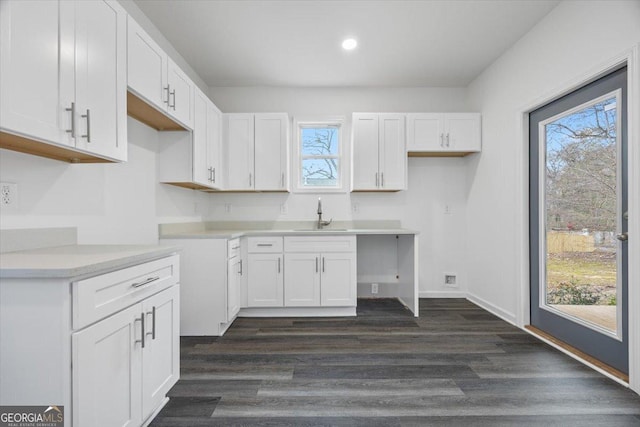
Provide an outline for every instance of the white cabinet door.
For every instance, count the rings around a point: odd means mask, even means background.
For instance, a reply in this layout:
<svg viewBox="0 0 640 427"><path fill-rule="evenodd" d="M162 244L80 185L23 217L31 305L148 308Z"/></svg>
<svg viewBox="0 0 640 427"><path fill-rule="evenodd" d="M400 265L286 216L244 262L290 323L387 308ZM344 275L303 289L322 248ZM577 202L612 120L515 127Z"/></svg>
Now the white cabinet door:
<svg viewBox="0 0 640 427"><path fill-rule="evenodd" d="M227 275L228 279L227 286L227 322L231 322L237 315L240 309L240 290L242 267L242 263L241 258L238 256L228 261Z"/></svg>
<svg viewBox="0 0 640 427"><path fill-rule="evenodd" d="M445 138L448 150L453 151L476 152L481 151L481 118L479 113L463 113L455 114L451 113L446 115L446 133Z"/></svg>
<svg viewBox="0 0 640 427"><path fill-rule="evenodd" d="M168 102L167 71L167 55L139 25L134 19L128 16L128 86L138 95L162 111L166 111Z"/></svg>
<svg viewBox="0 0 640 427"><path fill-rule="evenodd" d="M405 118L403 114L380 114L379 119L379 163L380 167L379 188L382 190L402 190L406 189L406 179L407 157L405 145Z"/></svg>
<svg viewBox="0 0 640 427"><path fill-rule="evenodd" d="M75 28L76 60L76 147L100 155L122 160L126 160L127 151L126 138L126 54L126 13L118 3L109 1L77 1L76 6L76 24Z"/></svg>
<svg viewBox="0 0 640 427"><path fill-rule="evenodd" d="M168 63L167 78L169 89L169 96L168 111L170 115L189 128L193 128L193 96L195 85L179 67L168 57Z"/></svg>
<svg viewBox="0 0 640 427"><path fill-rule="evenodd" d="M480 127L481 117L480 113L417 113L407 115L407 151L412 152L438 153L457 152L476 152L481 150L481 131Z"/></svg>
<svg viewBox="0 0 640 427"><path fill-rule="evenodd" d="M356 253L323 253L321 256L321 306L356 306Z"/></svg>
<svg viewBox="0 0 640 427"><path fill-rule="evenodd" d="M255 129L255 189L265 191L283 190L287 189L286 182L288 179L288 163L287 158L288 136L288 118L287 114L281 113L274 113L270 114L256 114L254 123Z"/></svg>
<svg viewBox="0 0 640 427"><path fill-rule="evenodd" d="M284 306L289 307L320 306L320 255L311 253L289 253L285 255L284 299Z"/></svg>
<svg viewBox="0 0 640 427"><path fill-rule="evenodd" d="M162 403L171 387L178 381L180 364L179 321L179 292L180 286L176 285L143 301L142 308L145 318L144 328L145 334L145 345L142 350L142 419L144 420L156 410Z"/></svg>
<svg viewBox="0 0 640 427"><path fill-rule="evenodd" d="M283 275L282 254L248 254L248 279L247 286L249 307L283 307Z"/></svg>
<svg viewBox="0 0 640 427"><path fill-rule="evenodd" d="M379 172L378 136L379 132L378 125L378 114L358 113L354 113L353 116L352 166L352 190L378 190L380 177Z"/></svg>
<svg viewBox="0 0 640 427"><path fill-rule="evenodd" d="M219 189L223 187L222 176L222 161L221 163L222 149L221 143L222 137L222 114L218 108L211 102L208 102L207 114L208 148L207 153L208 165L207 169L211 177L211 186Z"/></svg>
<svg viewBox="0 0 640 427"><path fill-rule="evenodd" d="M60 23L58 2L47 0L42 1L0 1L0 128L24 135L61 144L73 145L73 141L67 136L66 130L71 128L70 113L65 111L71 104L64 104L59 97L59 27ZM64 50L70 49L64 45Z"/></svg>
<svg viewBox="0 0 640 427"><path fill-rule="evenodd" d="M211 172L209 168L208 155L209 134L208 129L208 109L209 99L200 91L196 89L194 97L194 114L192 139L193 149L192 163L193 173L193 182L207 186L211 185Z"/></svg>
<svg viewBox="0 0 640 427"><path fill-rule="evenodd" d="M142 304L137 304L72 335L73 397L73 426L99 426L130 427L139 426L142 421L141 413L142 335Z"/></svg>
<svg viewBox="0 0 640 427"><path fill-rule="evenodd" d="M225 114L225 139L227 151L226 163L227 177L225 183L225 189L230 190L252 190L255 184L254 175L254 114Z"/></svg>
<svg viewBox="0 0 640 427"><path fill-rule="evenodd" d="M443 151L445 148L444 131L444 115L439 113L415 113L411 114L407 114L407 151L424 151L428 152Z"/></svg>

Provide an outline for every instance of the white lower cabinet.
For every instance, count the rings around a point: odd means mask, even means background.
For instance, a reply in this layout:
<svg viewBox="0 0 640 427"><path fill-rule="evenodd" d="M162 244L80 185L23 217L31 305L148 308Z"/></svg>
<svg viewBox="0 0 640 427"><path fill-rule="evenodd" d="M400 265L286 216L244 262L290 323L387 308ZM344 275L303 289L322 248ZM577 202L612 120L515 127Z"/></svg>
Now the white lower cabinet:
<svg viewBox="0 0 640 427"><path fill-rule="evenodd" d="M248 281L247 285L248 299L248 307L283 307L283 257L282 253L248 253Z"/></svg>
<svg viewBox="0 0 640 427"><path fill-rule="evenodd" d="M321 306L356 306L356 300L357 277L356 266L356 252L351 253L326 253L322 254L322 263L321 302Z"/></svg>
<svg viewBox="0 0 640 427"><path fill-rule="evenodd" d="M73 391L73 426L138 426L157 410L166 399L166 394L179 378L179 285L175 285L97 323L72 335Z"/></svg>
<svg viewBox="0 0 640 427"><path fill-rule="evenodd" d="M319 306L321 293L320 290L320 255L312 253L294 253L290 254L285 254L284 304L284 306L290 307Z"/></svg>
<svg viewBox="0 0 640 427"><path fill-rule="evenodd" d="M288 307L329 307L356 306L356 263L355 236L323 236L321 237L285 237L285 252L284 305ZM290 250L298 250L307 252L287 252ZM310 252L319 249L324 252Z"/></svg>
<svg viewBox="0 0 640 427"><path fill-rule="evenodd" d="M179 256L174 254L89 277L35 278L1 278L0 283L0 335L3 341L0 350L0 405L31 405L45 402L65 407L64 427L136 427L148 424L168 400L166 394L179 378L179 337L180 313Z"/></svg>

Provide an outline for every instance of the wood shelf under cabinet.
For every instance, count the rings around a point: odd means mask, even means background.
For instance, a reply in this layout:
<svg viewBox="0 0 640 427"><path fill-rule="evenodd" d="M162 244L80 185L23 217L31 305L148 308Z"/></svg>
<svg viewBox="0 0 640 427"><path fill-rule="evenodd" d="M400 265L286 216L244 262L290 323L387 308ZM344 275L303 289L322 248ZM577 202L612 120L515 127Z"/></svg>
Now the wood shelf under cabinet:
<svg viewBox="0 0 640 427"><path fill-rule="evenodd" d="M90 153L77 151L72 149L20 136L5 132L0 132L0 148L24 153L66 162L71 163L114 163L115 161L91 155Z"/></svg>
<svg viewBox="0 0 640 427"><path fill-rule="evenodd" d="M168 116L155 108L132 92L128 90L127 95L127 115L159 131L181 131L188 130Z"/></svg>
<svg viewBox="0 0 640 427"><path fill-rule="evenodd" d="M407 152L408 157L464 157L471 154L477 153L477 151L472 152Z"/></svg>

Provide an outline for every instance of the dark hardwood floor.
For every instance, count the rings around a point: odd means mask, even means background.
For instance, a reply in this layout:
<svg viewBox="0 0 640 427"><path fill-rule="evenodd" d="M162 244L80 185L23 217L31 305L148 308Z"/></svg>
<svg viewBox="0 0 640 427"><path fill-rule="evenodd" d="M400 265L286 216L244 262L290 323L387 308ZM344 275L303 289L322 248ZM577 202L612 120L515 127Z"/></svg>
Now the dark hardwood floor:
<svg viewBox="0 0 640 427"><path fill-rule="evenodd" d="M181 379L170 392L171 400L150 426L442 426L640 426L640 396L561 353L469 302L461 299L424 299L420 301L421 318L415 318L397 300L359 300L358 318L238 318L223 338L183 337L181 345Z"/></svg>

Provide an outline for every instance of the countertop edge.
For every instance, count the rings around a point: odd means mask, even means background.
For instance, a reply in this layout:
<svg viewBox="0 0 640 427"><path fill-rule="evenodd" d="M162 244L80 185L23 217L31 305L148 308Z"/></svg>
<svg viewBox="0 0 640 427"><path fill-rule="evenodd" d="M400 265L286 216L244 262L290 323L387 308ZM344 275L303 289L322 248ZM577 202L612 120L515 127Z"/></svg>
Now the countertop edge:
<svg viewBox="0 0 640 427"><path fill-rule="evenodd" d="M358 229L336 230L325 230L321 231L309 230L285 230L271 229L269 230L210 230L195 232L171 233L160 235L159 240L196 239L233 239L242 237L263 236L279 235L288 236L308 236L333 235L419 235L418 231L407 229Z"/></svg>
<svg viewBox="0 0 640 427"><path fill-rule="evenodd" d="M46 268L29 268L25 267L13 268L0 267L0 279L71 279L75 280L106 273L150 261L170 256L175 254L179 254L182 248L175 246L159 246L154 248L150 246L149 250L141 253L124 255L103 261L93 262L76 267ZM34 253L32 257L43 256Z"/></svg>

